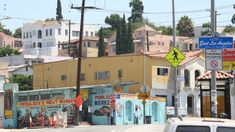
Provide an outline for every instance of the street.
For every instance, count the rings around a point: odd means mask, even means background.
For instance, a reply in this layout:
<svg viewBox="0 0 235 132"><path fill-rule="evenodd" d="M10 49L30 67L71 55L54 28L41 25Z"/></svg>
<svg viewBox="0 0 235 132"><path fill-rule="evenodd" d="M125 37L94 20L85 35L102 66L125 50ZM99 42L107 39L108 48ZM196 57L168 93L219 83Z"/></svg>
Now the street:
<svg viewBox="0 0 235 132"><path fill-rule="evenodd" d="M119 132L162 132L164 127L164 125L156 125L150 124L152 125L121 125L111 126L103 125L85 126L81 126L70 128L52 128L34 129L0 129L1 132L44 132L42 131L51 132L55 132L53 131L60 132L78 132L76 131L83 132Z"/></svg>

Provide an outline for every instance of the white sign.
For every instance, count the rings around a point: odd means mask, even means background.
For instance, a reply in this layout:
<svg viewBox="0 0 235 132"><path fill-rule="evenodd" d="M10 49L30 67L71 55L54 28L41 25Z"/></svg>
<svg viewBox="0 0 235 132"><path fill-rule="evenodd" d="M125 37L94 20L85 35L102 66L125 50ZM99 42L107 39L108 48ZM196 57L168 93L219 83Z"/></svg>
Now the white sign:
<svg viewBox="0 0 235 132"><path fill-rule="evenodd" d="M206 49L206 70L222 70L223 68L223 64L222 53L222 49Z"/></svg>

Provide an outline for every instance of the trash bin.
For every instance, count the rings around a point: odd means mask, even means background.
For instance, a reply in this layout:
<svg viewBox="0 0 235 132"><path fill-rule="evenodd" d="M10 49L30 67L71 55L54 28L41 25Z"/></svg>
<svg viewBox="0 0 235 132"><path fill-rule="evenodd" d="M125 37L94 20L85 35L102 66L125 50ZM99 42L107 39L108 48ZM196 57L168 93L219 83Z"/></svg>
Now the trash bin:
<svg viewBox="0 0 235 132"><path fill-rule="evenodd" d="M151 124L151 116L145 116L145 120L146 122L144 123L148 124Z"/></svg>

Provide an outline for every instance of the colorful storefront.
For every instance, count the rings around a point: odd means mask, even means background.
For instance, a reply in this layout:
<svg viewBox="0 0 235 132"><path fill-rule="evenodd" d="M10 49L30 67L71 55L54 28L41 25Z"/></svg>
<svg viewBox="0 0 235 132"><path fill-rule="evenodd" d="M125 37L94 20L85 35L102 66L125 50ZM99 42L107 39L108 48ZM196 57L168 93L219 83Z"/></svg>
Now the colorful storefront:
<svg viewBox="0 0 235 132"><path fill-rule="evenodd" d="M4 128L13 128L36 127L41 127L50 126L50 118L57 117L57 127L64 127L68 125L73 125L75 116L75 108L76 88L74 87L55 88L51 89L45 89L26 91L18 91L18 85L14 84L4 84L4 124L3 122ZM79 109L79 121L86 121L90 123L99 125L104 124L102 125L114 124L118 125L127 124L134 124L134 112L136 107L138 110L138 124L144 124L144 107L142 103L143 100L138 97L138 94L128 94L122 92L128 92L128 87L135 84L135 82L128 82L117 85L111 84L100 85L86 86L81 86L81 95L84 100L83 105ZM146 123L150 123L154 124L159 123L164 123L166 115L165 112L165 105L166 103L164 98L150 98L146 100L145 107L145 111Z"/></svg>

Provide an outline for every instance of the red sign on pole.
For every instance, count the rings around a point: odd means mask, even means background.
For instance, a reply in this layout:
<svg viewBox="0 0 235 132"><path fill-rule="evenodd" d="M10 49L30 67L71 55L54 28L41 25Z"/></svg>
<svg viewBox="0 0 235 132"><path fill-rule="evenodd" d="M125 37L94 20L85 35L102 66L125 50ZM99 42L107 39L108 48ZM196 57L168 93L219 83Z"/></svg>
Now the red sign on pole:
<svg viewBox="0 0 235 132"><path fill-rule="evenodd" d="M223 61L235 61L235 49L233 48L231 49L224 49L223 52Z"/></svg>
<svg viewBox="0 0 235 132"><path fill-rule="evenodd" d="M77 98L75 100L75 104L78 108L79 107L83 104L83 100L82 100L81 96L77 96Z"/></svg>

